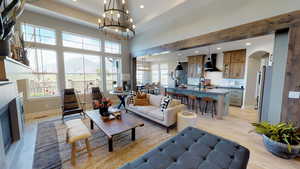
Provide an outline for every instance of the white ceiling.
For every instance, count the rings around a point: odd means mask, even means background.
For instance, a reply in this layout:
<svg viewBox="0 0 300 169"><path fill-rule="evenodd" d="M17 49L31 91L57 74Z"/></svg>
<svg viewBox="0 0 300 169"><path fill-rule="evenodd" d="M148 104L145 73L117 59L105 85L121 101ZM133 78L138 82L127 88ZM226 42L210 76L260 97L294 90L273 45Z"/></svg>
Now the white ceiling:
<svg viewBox="0 0 300 169"><path fill-rule="evenodd" d="M271 44L271 46L274 42L274 35L265 35L267 36L262 36L254 38L246 39L242 40L223 43L218 44L204 47L202 47L186 50L175 52L170 53L151 56L138 57L138 59L142 60L146 62L161 62L173 60L178 61L184 62L187 61L187 56L201 55L204 54L206 55L210 53L221 53L225 51L229 51L233 50L244 49L254 48L262 49L264 48L260 48L266 45L267 44ZM247 47L246 43L251 43L251 45ZM222 49L217 49L220 48Z"/></svg>
<svg viewBox="0 0 300 169"><path fill-rule="evenodd" d="M161 15L169 10L186 1L188 0L127 0L129 5L129 9L132 17L134 19L134 23L139 27L142 23L145 23ZM78 10L83 11L96 16L101 16L103 12L103 4L104 0L78 0L75 2L72 0L53 0L66 6L74 8ZM140 9L140 5L144 5L144 9ZM207 0L205 1L209 1L211 0Z"/></svg>
<svg viewBox="0 0 300 169"><path fill-rule="evenodd" d="M87 12L91 14L98 15L100 16L102 14L103 8L103 0L78 0L75 2L72 0L53 0L55 1L64 4L64 5L72 7L77 9L83 11Z"/></svg>

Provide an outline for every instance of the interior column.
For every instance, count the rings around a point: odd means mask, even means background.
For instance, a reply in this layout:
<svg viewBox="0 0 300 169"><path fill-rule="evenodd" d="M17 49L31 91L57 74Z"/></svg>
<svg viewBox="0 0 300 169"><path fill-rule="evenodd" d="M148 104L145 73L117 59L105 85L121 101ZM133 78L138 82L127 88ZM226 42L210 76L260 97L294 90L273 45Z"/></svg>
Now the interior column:
<svg viewBox="0 0 300 169"><path fill-rule="evenodd" d="M290 122L290 121L295 122L297 122L298 128L300 125L300 98L289 98L289 94L291 91L300 92L300 23L296 23L290 27L289 34L288 53L287 60L287 64L285 73L284 86L283 97L282 106L281 121Z"/></svg>

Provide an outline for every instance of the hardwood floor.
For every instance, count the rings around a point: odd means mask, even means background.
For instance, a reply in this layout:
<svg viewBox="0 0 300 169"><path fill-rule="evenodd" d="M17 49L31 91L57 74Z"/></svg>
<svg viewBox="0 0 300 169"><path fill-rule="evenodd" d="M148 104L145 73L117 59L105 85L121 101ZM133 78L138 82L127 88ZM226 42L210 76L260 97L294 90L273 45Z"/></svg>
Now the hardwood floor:
<svg viewBox="0 0 300 169"><path fill-rule="evenodd" d="M256 122L257 112L254 110L244 109L244 110L234 107L230 107L230 115L224 118L224 120L214 120L210 118L199 118L199 122L197 127L212 133L234 141L246 147L250 150L250 158L248 166L248 169L300 169L300 159L291 160L287 160L279 158L266 151L262 142L262 137L255 133L249 133L253 128L249 122Z"/></svg>
<svg viewBox="0 0 300 169"><path fill-rule="evenodd" d="M300 158L292 160L281 159L277 157L266 151L262 142L262 137L254 133L249 133L252 129L251 122L256 122L257 112L254 110L246 109L242 109L234 107L230 107L230 114L222 120L211 119L211 117L201 116L198 119L197 127L212 133L234 141L250 149L250 158L248 166L248 169L300 169ZM28 166L32 163L34 150L34 146L33 146L35 139L26 137L24 141L24 147L27 147L25 151L21 152L20 157L15 166L19 169L29 169ZM91 159L84 166L84 168L93 169L102 169L99 165L98 161ZM32 137L36 135L36 129L34 129L36 124L34 120L31 120L29 126L30 130L26 130L28 136ZM119 155L120 157L125 158L129 161L133 160L129 157L126 157L126 151L121 151ZM47 119L47 117L37 120L40 121ZM170 133L176 134L175 129ZM49 118L53 118L53 115L49 115L48 119ZM145 149L149 149L149 147L145 147ZM153 145L155 148L156 144ZM113 164L110 166L114 166Z"/></svg>

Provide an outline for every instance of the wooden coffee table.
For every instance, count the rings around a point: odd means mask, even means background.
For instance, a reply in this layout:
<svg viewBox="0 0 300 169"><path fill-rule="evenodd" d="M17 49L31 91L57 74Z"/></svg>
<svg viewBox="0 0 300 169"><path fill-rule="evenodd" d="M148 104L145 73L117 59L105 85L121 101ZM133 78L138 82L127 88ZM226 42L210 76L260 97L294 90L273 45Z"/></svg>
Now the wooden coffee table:
<svg viewBox="0 0 300 169"><path fill-rule="evenodd" d="M120 119L111 120L107 121L103 121L99 113L99 110L93 110L91 111L86 111L86 114L87 116L90 120L90 126L93 131L94 127L94 124L106 134L108 138L108 144L109 152L112 152L113 150L113 138L114 136L130 130L131 130L131 138L133 142L135 139L135 128L144 126L144 124L140 122L130 119L129 115L125 113L122 113L122 118Z"/></svg>

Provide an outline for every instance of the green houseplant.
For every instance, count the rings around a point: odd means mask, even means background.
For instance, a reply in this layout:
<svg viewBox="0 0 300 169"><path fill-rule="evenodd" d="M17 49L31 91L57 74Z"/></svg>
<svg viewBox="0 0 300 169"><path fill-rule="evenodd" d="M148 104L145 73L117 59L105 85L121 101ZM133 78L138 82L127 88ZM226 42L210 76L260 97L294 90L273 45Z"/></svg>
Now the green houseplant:
<svg viewBox="0 0 300 169"><path fill-rule="evenodd" d="M255 127L254 131L259 134L263 134L263 138L264 144L268 151L272 153L277 156L288 159L293 158L294 158L300 155L300 133L293 123L280 123L273 125L268 122L262 122L260 123L253 123L251 124Z"/></svg>

